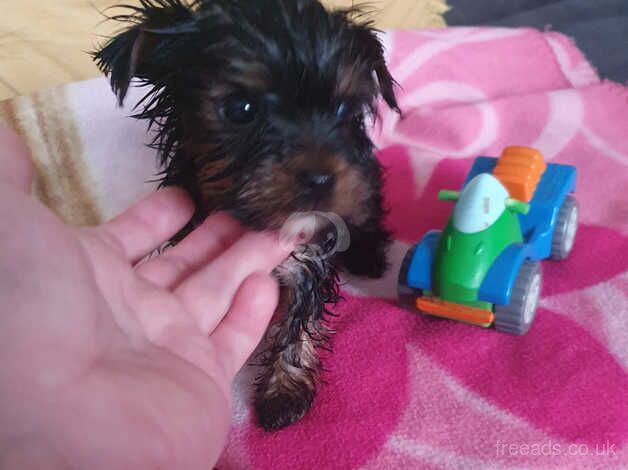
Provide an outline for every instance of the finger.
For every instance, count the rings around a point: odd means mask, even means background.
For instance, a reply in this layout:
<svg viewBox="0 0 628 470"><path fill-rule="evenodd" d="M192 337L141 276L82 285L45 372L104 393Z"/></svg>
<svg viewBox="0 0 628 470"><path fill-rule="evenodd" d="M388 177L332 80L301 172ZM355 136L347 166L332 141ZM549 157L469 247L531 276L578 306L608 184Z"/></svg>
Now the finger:
<svg viewBox="0 0 628 470"><path fill-rule="evenodd" d="M210 336L210 340L216 352L215 359L221 361L221 368L229 379L233 378L237 372L244 364L261 340L278 303L279 291L277 281L269 275L264 273L255 273L246 278L238 290L228 313Z"/></svg>
<svg viewBox="0 0 628 470"><path fill-rule="evenodd" d="M170 248L160 255L139 266L136 271L148 281L160 287L172 288L179 284L182 280L196 270L210 262L235 242L245 232L241 224L231 217L224 213L218 213L210 216L189 235L175 246Z"/></svg>
<svg viewBox="0 0 628 470"><path fill-rule="evenodd" d="M291 251L287 244L281 243L276 235L267 233L251 232L243 236L209 265L195 273L181 283L175 290L187 310L197 319L199 326L203 332L210 333L221 320L231 304L234 297L240 286L247 277L256 272L269 273L288 256Z"/></svg>
<svg viewBox="0 0 628 470"><path fill-rule="evenodd" d="M191 218L193 211L193 204L183 190L171 187L160 190L149 195L121 214L97 228L97 232L112 238L119 244L127 258L133 262L137 261L166 242L180 230Z"/></svg>
<svg viewBox="0 0 628 470"><path fill-rule="evenodd" d="M0 175L0 181L7 183L17 188L26 193L30 193L32 184L33 171L32 162L29 150L22 139L18 137L16 133L8 128L0 125L0 150L1 154Z"/></svg>

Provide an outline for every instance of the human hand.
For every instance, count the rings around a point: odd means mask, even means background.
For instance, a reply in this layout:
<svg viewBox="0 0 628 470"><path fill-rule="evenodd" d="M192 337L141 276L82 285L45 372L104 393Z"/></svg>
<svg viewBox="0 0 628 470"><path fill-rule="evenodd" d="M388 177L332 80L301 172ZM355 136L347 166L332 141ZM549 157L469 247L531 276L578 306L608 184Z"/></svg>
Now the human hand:
<svg viewBox="0 0 628 470"><path fill-rule="evenodd" d="M230 423L231 384L234 376L258 343L277 304L278 288L269 272L289 254L290 248L270 234L246 232L236 221L223 214L214 215L176 246L141 264L135 264L179 230L192 215L192 204L180 190L172 189L159 190L113 220L95 228L68 227L28 194L32 178L26 147L10 132L0 127L1 164L0 169L0 370L0 468L134 468L211 468L222 450Z"/></svg>

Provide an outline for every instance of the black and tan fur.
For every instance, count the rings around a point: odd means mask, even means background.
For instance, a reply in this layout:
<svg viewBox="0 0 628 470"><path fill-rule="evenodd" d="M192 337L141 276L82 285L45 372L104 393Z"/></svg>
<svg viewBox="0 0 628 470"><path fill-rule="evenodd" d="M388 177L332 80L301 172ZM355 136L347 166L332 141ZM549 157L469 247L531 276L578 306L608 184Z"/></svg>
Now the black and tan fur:
<svg viewBox="0 0 628 470"><path fill-rule="evenodd" d="M196 215L177 240L213 211L227 211L254 230L278 229L294 212L321 211L336 213L345 221L351 236L351 248L333 257L321 256L320 247L302 246L275 272L282 285L282 296L276 322L269 328L270 347L263 356L264 371L257 380L255 405L261 426L270 431L299 420L310 407L317 387L320 364L317 350L325 346L330 332L323 319L338 296L336 269L376 278L386 269L386 249L390 238L383 226L382 173L365 126L374 119L379 96L392 108L397 109L393 81L384 62L382 46L370 24L358 10L326 11L317 0L198 0L187 3L182 0L142 0L140 7L127 7L126 13L113 17L128 26L93 55L101 69L109 76L114 91L122 103L133 78L148 90L135 117L149 120L155 133L153 142L163 165L162 184L184 187L196 202Z"/></svg>

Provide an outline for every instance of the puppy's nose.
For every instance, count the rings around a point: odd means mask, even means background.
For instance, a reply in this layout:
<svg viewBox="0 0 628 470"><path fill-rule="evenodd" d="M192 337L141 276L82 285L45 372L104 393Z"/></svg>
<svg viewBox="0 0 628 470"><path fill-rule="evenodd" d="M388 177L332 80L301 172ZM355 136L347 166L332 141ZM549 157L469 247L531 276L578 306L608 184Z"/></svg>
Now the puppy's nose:
<svg viewBox="0 0 628 470"><path fill-rule="evenodd" d="M335 182L335 178L332 174L321 172L304 172L299 175L298 180L305 190L315 195L320 195L324 194L334 186Z"/></svg>

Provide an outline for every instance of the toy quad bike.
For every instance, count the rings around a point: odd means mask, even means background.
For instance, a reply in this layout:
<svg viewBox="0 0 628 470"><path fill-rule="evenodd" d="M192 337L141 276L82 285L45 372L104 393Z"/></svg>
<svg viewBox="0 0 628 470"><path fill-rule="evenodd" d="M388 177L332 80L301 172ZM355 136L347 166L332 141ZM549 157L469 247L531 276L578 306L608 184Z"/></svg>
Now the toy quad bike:
<svg viewBox="0 0 628 470"><path fill-rule="evenodd" d="M566 258L572 250L578 224L578 205L573 193L575 189L576 169L572 166L547 163L538 151L525 147L507 147L500 158L480 157L476 159L461 192L440 191L439 200L457 201L444 231L430 231L405 256L399 276L398 293L400 303L411 310L485 327L493 326L498 331L521 335L530 328L537 309L542 279L539 261L548 258L559 260Z"/></svg>

